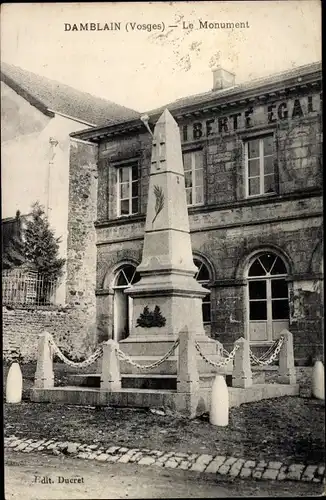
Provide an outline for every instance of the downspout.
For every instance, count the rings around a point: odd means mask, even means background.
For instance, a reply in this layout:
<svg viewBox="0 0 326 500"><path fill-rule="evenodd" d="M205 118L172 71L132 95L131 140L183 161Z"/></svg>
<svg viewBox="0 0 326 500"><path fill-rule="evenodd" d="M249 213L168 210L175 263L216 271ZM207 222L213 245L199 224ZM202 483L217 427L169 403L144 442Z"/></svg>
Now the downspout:
<svg viewBox="0 0 326 500"><path fill-rule="evenodd" d="M51 137L49 138L50 148L50 157L48 165L47 178L47 195L46 212L46 216L48 219L50 207L50 189L51 173L54 162L55 153L56 153L55 149L58 144L58 142L55 138Z"/></svg>

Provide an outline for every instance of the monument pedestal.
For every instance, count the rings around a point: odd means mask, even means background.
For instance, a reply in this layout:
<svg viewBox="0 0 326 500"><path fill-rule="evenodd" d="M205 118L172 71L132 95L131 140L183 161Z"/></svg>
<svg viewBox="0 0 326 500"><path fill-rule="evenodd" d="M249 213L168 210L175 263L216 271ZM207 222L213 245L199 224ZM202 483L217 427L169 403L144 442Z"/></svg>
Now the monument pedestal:
<svg viewBox="0 0 326 500"><path fill-rule="evenodd" d="M151 364L163 357L171 348L178 337L181 330L185 328L194 333L194 337L200 346L201 351L214 361L219 359L217 342L207 336L204 330L202 318L202 298L209 292L193 279L193 272L185 274L163 273L158 268L155 274L149 270L138 283L126 291L133 299L133 307L132 328L129 337L120 342L120 348L127 354L140 364ZM172 356L157 367L146 372L154 374L177 374L177 363L178 349L177 347ZM203 360L197 352L197 360L199 368L199 373L210 373L216 371L213 367ZM142 371L124 362L121 367L122 373L138 373Z"/></svg>

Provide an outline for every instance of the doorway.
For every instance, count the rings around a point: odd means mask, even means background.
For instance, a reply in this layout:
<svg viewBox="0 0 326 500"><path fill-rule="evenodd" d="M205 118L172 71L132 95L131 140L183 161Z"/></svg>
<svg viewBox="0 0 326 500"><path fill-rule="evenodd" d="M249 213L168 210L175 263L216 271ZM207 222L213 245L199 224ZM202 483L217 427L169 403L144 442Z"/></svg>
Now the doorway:
<svg viewBox="0 0 326 500"><path fill-rule="evenodd" d="M125 293L125 290L140 280L140 275L136 270L136 266L131 264L126 264L119 268L116 274L113 287L114 293L114 319L113 338L118 342L128 337L131 329L132 313L132 298Z"/></svg>

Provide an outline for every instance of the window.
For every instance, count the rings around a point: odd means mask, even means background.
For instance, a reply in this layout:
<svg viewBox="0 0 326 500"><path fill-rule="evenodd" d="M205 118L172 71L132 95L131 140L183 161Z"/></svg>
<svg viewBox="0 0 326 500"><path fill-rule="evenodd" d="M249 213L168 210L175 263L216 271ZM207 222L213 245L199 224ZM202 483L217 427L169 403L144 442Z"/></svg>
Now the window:
<svg viewBox="0 0 326 500"><path fill-rule="evenodd" d="M129 166L124 166L118 167L117 172L117 212L118 216L126 216L138 213L139 207L139 190L138 167L137 163Z"/></svg>
<svg viewBox="0 0 326 500"><path fill-rule="evenodd" d="M197 273L195 275L195 279L204 287L206 287L210 280L210 274L208 269L204 262L198 259L199 258L194 258L194 263L198 269ZM202 305L203 321L204 325L209 325L211 322L211 298L209 293L203 298Z"/></svg>
<svg viewBox="0 0 326 500"><path fill-rule="evenodd" d="M136 267L131 264L127 264L122 267L119 270L116 275L114 287L117 288L127 288L136 283L140 280L140 276L138 272L136 271Z"/></svg>
<svg viewBox="0 0 326 500"><path fill-rule="evenodd" d="M187 200L187 204L190 206L203 204L204 200L203 189L203 150L196 150L198 151L187 152L183 154L184 173L185 179L185 185Z"/></svg>
<svg viewBox="0 0 326 500"><path fill-rule="evenodd" d="M251 341L272 341L277 338L282 329L288 328L289 311L288 292L288 285L286 279L287 272L286 267L282 259L274 253L263 253L254 259L249 268L248 273L248 302L249 330L249 337Z"/></svg>
<svg viewBox="0 0 326 500"><path fill-rule="evenodd" d="M246 190L247 196L257 196L271 193L275 193L275 180L273 158L273 135L267 135L267 136L256 138L246 141L245 145L246 165Z"/></svg>

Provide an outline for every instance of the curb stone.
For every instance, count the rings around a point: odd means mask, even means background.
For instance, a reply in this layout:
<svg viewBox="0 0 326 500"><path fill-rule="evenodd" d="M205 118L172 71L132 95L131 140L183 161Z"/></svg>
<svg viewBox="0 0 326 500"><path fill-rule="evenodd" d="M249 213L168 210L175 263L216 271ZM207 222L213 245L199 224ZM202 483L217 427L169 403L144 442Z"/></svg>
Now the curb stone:
<svg viewBox="0 0 326 500"><path fill-rule="evenodd" d="M38 439L19 438L14 435L3 439L5 449L27 453L41 451L57 455L61 455L63 451L68 451L69 456L87 460L96 460L101 462L138 463L142 465L150 465L160 467L187 470L199 473L216 474L224 476L270 480L284 480L320 483L325 484L325 464L305 464L301 463L286 465L278 461L268 461L262 460L257 462L228 456L171 452L163 452L158 450L140 449L112 446L106 450L98 445L90 445L73 442Z"/></svg>

